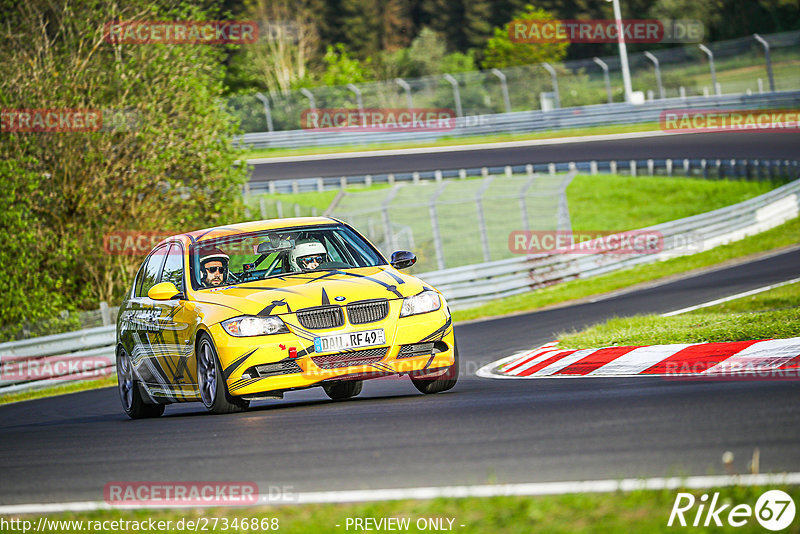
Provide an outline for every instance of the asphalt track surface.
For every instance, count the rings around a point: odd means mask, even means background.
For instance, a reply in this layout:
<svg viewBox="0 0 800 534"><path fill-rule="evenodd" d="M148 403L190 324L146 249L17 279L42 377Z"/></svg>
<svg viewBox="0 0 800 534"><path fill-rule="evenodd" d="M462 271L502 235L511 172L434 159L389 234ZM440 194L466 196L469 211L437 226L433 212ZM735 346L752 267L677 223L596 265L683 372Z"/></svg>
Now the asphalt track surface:
<svg viewBox="0 0 800 534"><path fill-rule="evenodd" d="M582 141L578 143L548 144L519 147L480 149L449 152L328 159L254 164L251 182L258 182L271 180L420 171L443 169L476 168L487 166L517 165L572 161L683 158L795 159L800 145L800 132L740 132L697 133L613 140Z"/></svg>
<svg viewBox="0 0 800 534"><path fill-rule="evenodd" d="M800 381L678 381L659 378L614 378L506 380L476 378L474 372L478 367L512 353L552 340L556 332L583 326L612 316L669 311L799 276L800 248L778 255L590 303L455 326L462 359L462 378L452 391L432 396L419 395L407 379L367 381L360 397L349 401L330 402L319 388L288 394L284 401L259 401L249 412L220 416L207 415L198 403L169 406L161 419L131 421L123 413L114 387L0 407L0 504L82 501L102 501L104 484L116 481L256 481L263 493L271 486L290 486L294 492L302 491L552 481L723 473L720 457L727 449L735 453L735 468L743 473L755 446L761 449L761 472L800 471Z"/></svg>

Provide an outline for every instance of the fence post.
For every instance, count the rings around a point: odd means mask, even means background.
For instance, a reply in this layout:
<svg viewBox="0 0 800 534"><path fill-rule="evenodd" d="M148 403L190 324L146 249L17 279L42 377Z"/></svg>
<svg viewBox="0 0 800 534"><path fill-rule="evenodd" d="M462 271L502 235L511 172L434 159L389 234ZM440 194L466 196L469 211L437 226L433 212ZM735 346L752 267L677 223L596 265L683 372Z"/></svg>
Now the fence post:
<svg viewBox="0 0 800 534"><path fill-rule="evenodd" d="M296 179L291 181L293 182L291 183L292 187L292 191L295 195L296 194L299 192L299 185L297 180Z"/></svg>
<svg viewBox="0 0 800 534"><path fill-rule="evenodd" d="M265 199L262 196L260 199L259 197L260 212L263 219L267 219L267 215Z"/></svg>
<svg viewBox="0 0 800 534"><path fill-rule="evenodd" d="M556 167L555 163L549 163L548 166L548 171L550 176L554 176L556 173Z"/></svg>
<svg viewBox="0 0 800 534"><path fill-rule="evenodd" d="M607 64L598 57L594 57L593 60L596 64L602 68L604 75L604 79L607 95L608 103L613 103L613 95L610 82L609 69Z"/></svg>
<svg viewBox="0 0 800 534"><path fill-rule="evenodd" d="M507 84L507 80L505 74L497 68L494 68L490 71L500 80L505 109L506 113L511 113L511 108L510 101Z"/></svg>
<svg viewBox="0 0 800 534"><path fill-rule="evenodd" d="M347 186L347 176L341 176L340 181L340 189L344 190Z"/></svg>
<svg viewBox="0 0 800 534"><path fill-rule="evenodd" d="M662 100L665 98L664 89L662 82L659 61L655 55L648 51L644 51L644 55L653 62L655 69L655 73L657 85L659 92L659 96Z"/></svg>
<svg viewBox="0 0 800 534"><path fill-rule="evenodd" d="M388 183L390 186L394 186L395 184L395 177L394 173L389 173L388 176Z"/></svg>
<svg viewBox="0 0 800 534"><path fill-rule="evenodd" d="M317 179L317 191L319 192L323 192L324 190L324 181L321 177Z"/></svg>
<svg viewBox="0 0 800 534"><path fill-rule="evenodd" d="M443 252L443 246L441 238L436 207L436 203L439 197L444 191L448 183L449 182L442 182L435 193L431 197L429 201L429 212L437 264L437 268L440 270L445 269L445 262Z"/></svg>
<svg viewBox="0 0 800 534"><path fill-rule="evenodd" d="M528 191L535 181L536 177L531 171L527 174L529 178L520 190L519 199L520 210L523 230L527 231L530 230L529 219L527 208L526 196ZM528 167L533 167L529 165Z"/></svg>
<svg viewBox="0 0 800 534"><path fill-rule="evenodd" d="M507 178L511 178L513 175L513 170L511 166L508 165L504 167L505 175Z"/></svg>
<svg viewBox="0 0 800 534"><path fill-rule="evenodd" d="M276 186L274 181L269 181L268 184L268 190L269 194L274 195L276 192Z"/></svg>
<svg viewBox="0 0 800 534"><path fill-rule="evenodd" d="M403 89L406 95L407 107L410 111L413 107L411 92L409 84L405 80L401 78L395 78L395 82Z"/></svg>
<svg viewBox="0 0 800 534"><path fill-rule="evenodd" d="M666 172L667 176L671 177L673 173L673 161L671 158L667 158L665 163L666 167Z"/></svg>
<svg viewBox="0 0 800 534"><path fill-rule="evenodd" d="M700 43L699 48L708 56L712 80L713 88L717 96L721 95L720 87L717 83L717 80L714 62L714 57L713 52L706 46Z"/></svg>
<svg viewBox="0 0 800 534"><path fill-rule="evenodd" d="M314 96L307 88L301 88L300 91L309 101L309 104L311 110L316 109L315 97Z"/></svg>
<svg viewBox="0 0 800 534"><path fill-rule="evenodd" d="M483 208L483 196L494 178L493 175L485 178L481 187L477 193L475 198L479 229L480 234L484 260L486 262L490 261L490 255L488 235Z"/></svg>
<svg viewBox="0 0 800 534"><path fill-rule="evenodd" d="M592 160L590 163L590 174L593 175L597 175L598 173L598 165L596 160Z"/></svg>
<svg viewBox="0 0 800 534"><path fill-rule="evenodd" d="M277 215L278 213L278 218L283 218L283 206L281 201L277 201L276 203Z"/></svg>
<svg viewBox="0 0 800 534"><path fill-rule="evenodd" d="M372 185L373 180L372 179L372 175L368 174L365 177L365 186L367 187L371 187Z"/></svg>
<svg viewBox="0 0 800 534"><path fill-rule="evenodd" d="M609 164L610 169L610 174L618 174L618 165L616 160L611 160Z"/></svg>
<svg viewBox="0 0 800 534"><path fill-rule="evenodd" d="M466 169L459 169L459 179L466 179Z"/></svg>
<svg viewBox="0 0 800 534"><path fill-rule="evenodd" d="M357 107L359 111L362 115L362 121L363 117L364 110L362 96L360 89L353 83L349 83L346 87L355 94L357 101Z"/></svg>
<svg viewBox="0 0 800 534"><path fill-rule="evenodd" d="M412 174L412 182L414 185L418 185L420 181L420 174L418 171L414 171Z"/></svg>
<svg viewBox="0 0 800 534"><path fill-rule="evenodd" d="M637 176L637 165L636 160L630 160L629 167L631 176L633 177Z"/></svg>
<svg viewBox="0 0 800 534"><path fill-rule="evenodd" d="M560 101L559 90L558 85L557 74L554 68L548 62L542 63L543 68L549 72L551 76L554 96L555 101L554 103L556 108L561 108Z"/></svg>
<svg viewBox="0 0 800 534"><path fill-rule="evenodd" d="M572 170L565 178L562 183L559 193L559 198L557 216L557 230L569 232L571 231L571 224L568 207L566 189L577 174L577 170Z"/></svg>
<svg viewBox="0 0 800 534"><path fill-rule="evenodd" d="M440 170L436 170L434 174L435 174L435 181L438 183L442 182L443 178L442 171Z"/></svg>
<svg viewBox="0 0 800 534"><path fill-rule="evenodd" d="M652 159L648 159L647 161L648 175L652 177L654 174L654 160Z"/></svg>
<svg viewBox="0 0 800 534"><path fill-rule="evenodd" d="M257 98L262 101L264 109L265 116L267 124L268 131L272 132L274 131L270 105L268 97L257 91L256 96Z"/></svg>
<svg viewBox="0 0 800 534"><path fill-rule="evenodd" d="M442 77L451 84L453 91L453 95L456 106L457 117L463 117L463 112L460 95L458 84L458 82L451 74L445 73Z"/></svg>
<svg viewBox="0 0 800 534"><path fill-rule="evenodd" d="M691 175L690 172L690 161L687 157L683 161L684 176L689 177Z"/></svg>
<svg viewBox="0 0 800 534"><path fill-rule="evenodd" d="M769 83L771 92L775 92L775 86L770 53L770 46L768 42L762 37L756 33L752 36L764 47L765 55L766 66L768 75Z"/></svg>

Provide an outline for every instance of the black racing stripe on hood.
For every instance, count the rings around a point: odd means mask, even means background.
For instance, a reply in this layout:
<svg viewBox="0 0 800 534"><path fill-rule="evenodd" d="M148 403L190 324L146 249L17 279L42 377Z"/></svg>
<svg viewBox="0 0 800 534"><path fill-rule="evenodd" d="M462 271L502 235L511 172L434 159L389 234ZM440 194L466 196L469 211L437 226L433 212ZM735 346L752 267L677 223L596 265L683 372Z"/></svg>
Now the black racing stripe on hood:
<svg viewBox="0 0 800 534"><path fill-rule="evenodd" d="M238 358L227 367L223 372L224 378L227 380L237 368L241 366L247 358L253 354L257 349L254 349L249 352Z"/></svg>
<svg viewBox="0 0 800 534"><path fill-rule="evenodd" d="M260 311L257 315L262 317L271 315L272 311L279 306L286 306L286 313L291 313L291 308L289 304L284 299L279 300L273 300L272 303Z"/></svg>

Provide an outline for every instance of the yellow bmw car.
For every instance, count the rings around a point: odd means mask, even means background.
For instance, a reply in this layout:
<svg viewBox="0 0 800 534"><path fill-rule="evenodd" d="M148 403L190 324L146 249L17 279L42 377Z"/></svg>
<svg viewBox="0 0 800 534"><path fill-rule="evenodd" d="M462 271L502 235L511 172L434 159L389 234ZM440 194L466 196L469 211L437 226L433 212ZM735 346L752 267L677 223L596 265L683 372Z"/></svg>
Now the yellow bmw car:
<svg viewBox="0 0 800 534"><path fill-rule="evenodd" d="M226 413L246 409L252 399L282 398L284 392L318 386L334 401L359 395L364 380L388 375L408 375L416 388L423 393L439 393L455 386L458 376L458 354L448 305L440 292L417 278L398 271L413 265L417 258L409 251L396 251L388 262L371 243L346 223L330 218L315 217L251 222L176 235L159 243L144 260L118 314L116 354L119 392L124 411L132 418L160 416L168 403L199 401L212 413Z"/></svg>

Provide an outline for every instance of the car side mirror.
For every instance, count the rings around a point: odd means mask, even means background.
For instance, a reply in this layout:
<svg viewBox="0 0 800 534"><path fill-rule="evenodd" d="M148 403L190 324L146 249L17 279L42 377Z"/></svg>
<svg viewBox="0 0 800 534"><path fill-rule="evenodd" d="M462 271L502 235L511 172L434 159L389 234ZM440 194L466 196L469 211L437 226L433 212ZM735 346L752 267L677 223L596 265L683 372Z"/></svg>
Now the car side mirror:
<svg viewBox="0 0 800 534"><path fill-rule="evenodd" d="M148 297L153 300L163 301L178 298L183 296L173 283L169 282L162 282L152 287L148 292Z"/></svg>
<svg viewBox="0 0 800 534"><path fill-rule="evenodd" d="M392 253L390 263L394 268L399 269L404 269L410 267L415 264L417 258L412 252L400 250Z"/></svg>

